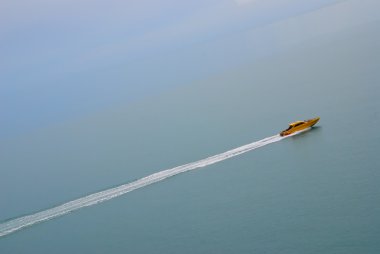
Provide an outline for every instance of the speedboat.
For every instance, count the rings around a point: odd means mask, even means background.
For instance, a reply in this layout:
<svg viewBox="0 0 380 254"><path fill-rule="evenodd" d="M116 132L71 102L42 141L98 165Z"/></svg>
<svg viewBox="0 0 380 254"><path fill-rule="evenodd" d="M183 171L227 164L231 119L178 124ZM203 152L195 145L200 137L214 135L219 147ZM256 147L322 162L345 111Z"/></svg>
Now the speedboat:
<svg viewBox="0 0 380 254"><path fill-rule="evenodd" d="M280 132L280 136L286 136L309 128L313 126L319 121L320 117L317 117L312 119L301 121L297 121L289 124L289 126L287 129Z"/></svg>

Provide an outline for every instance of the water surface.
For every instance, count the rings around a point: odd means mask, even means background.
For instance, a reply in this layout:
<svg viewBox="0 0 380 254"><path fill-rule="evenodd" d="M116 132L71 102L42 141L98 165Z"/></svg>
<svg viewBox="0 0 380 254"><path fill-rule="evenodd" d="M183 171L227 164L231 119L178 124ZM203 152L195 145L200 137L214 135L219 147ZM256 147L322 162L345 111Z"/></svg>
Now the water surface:
<svg viewBox="0 0 380 254"><path fill-rule="evenodd" d="M317 116L321 117L319 127L305 133L205 168L180 175L101 204L79 210L68 215L30 227L0 239L0 253L122 253L339 253L378 253L380 249L379 161L380 137L377 127L380 123L379 82L380 37L378 31L379 21L373 21L289 46L280 52L170 91L166 93L74 121L43 129L2 143L0 156L2 176L0 180L1 220L35 212L117 185L127 183L158 171L201 159L277 133L290 121Z"/></svg>

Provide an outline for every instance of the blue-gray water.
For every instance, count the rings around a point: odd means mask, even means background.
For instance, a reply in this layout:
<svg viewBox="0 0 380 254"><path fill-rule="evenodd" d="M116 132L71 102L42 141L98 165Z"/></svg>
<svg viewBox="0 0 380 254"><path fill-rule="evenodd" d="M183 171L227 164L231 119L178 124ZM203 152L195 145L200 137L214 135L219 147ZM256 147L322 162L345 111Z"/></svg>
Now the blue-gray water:
<svg viewBox="0 0 380 254"><path fill-rule="evenodd" d="M158 171L201 159L275 134L293 120L321 116L319 127L300 135L292 137L240 156L145 187L117 198L25 229L0 239L0 253L270 253L380 253L380 178L378 154L380 150L380 135L378 131L380 120L379 84L380 38L378 31L379 20L353 26L338 33L323 35L287 46L285 50L201 80L131 104L102 112L83 119L45 128L16 138L3 141L0 146L1 176L0 181L1 221L42 210L85 195L135 180Z"/></svg>

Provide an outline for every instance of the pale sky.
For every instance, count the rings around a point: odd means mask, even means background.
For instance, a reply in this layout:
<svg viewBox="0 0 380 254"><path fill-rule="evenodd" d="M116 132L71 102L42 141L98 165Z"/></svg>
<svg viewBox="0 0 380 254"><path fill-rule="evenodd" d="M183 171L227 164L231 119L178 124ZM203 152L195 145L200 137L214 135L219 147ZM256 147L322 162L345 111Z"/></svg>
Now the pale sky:
<svg viewBox="0 0 380 254"><path fill-rule="evenodd" d="M238 5L243 5L252 3L258 0L235 0Z"/></svg>
<svg viewBox="0 0 380 254"><path fill-rule="evenodd" d="M287 42L294 40L294 28L292 37L287 37L287 30L282 29L281 41L274 40L272 35L251 37L248 44L241 40L271 24L288 20L342 3L360 3L364 7L370 4L376 4L377 0L309 0L196 0L192 1L158 0L154 1L142 0L123 1L119 0L102 1L98 0L2 0L0 6L0 114L4 128L0 138L14 135L68 119L92 113L122 102L126 103L177 85L183 85L221 70L248 61L249 55L241 52L262 52L278 49L282 41ZM223 61L227 54L229 61ZM200 68L204 65L209 68Z"/></svg>

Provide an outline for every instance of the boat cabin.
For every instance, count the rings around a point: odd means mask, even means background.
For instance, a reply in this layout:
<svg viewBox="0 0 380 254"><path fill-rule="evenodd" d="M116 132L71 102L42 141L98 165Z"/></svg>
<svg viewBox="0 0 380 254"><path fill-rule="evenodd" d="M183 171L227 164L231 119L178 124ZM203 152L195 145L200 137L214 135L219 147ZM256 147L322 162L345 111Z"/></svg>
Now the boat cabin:
<svg viewBox="0 0 380 254"><path fill-rule="evenodd" d="M304 124L304 121L295 121L297 122L290 123L289 126L285 131L287 131L302 124Z"/></svg>

